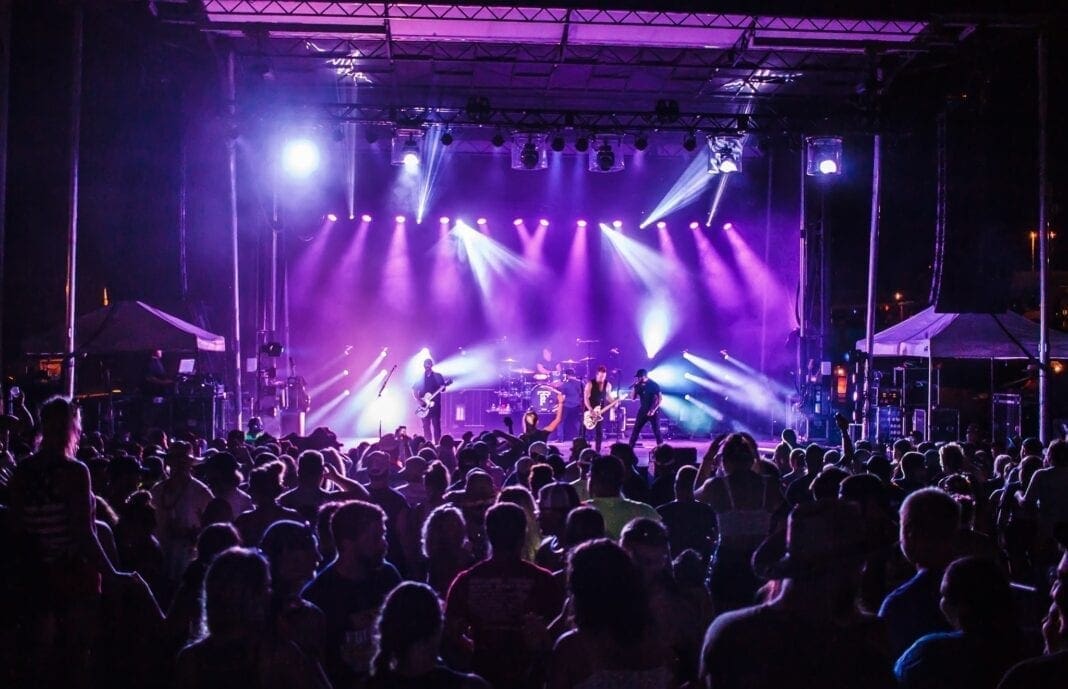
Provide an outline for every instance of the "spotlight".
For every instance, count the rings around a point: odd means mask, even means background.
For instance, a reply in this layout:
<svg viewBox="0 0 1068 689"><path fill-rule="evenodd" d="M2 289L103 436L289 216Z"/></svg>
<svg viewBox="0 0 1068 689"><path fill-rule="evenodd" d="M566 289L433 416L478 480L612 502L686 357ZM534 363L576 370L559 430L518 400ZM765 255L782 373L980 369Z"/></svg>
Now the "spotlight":
<svg viewBox="0 0 1068 689"><path fill-rule="evenodd" d="M806 147L806 176L837 176L842 174L842 139L838 137L807 137L805 141Z"/></svg>
<svg viewBox="0 0 1068 689"><path fill-rule="evenodd" d="M544 218L539 220L539 225L542 227L548 227L549 225L549 220Z"/></svg>
<svg viewBox="0 0 1068 689"><path fill-rule="evenodd" d="M371 222L372 220L372 216L368 214L363 214L361 217L362 222L367 223Z"/></svg>
<svg viewBox="0 0 1068 689"><path fill-rule="evenodd" d="M503 135L499 132L492 137L491 142L494 147L499 148L504 145L505 140Z"/></svg>
<svg viewBox="0 0 1068 689"><path fill-rule="evenodd" d="M295 139L286 143L282 152L282 167L291 176L300 178L309 176L319 167L320 157L318 146L311 139Z"/></svg>
<svg viewBox="0 0 1068 689"><path fill-rule="evenodd" d="M564 150L566 143L564 137L558 134L552 138L551 143L551 147L553 151L557 152L561 152Z"/></svg>
<svg viewBox="0 0 1068 689"><path fill-rule="evenodd" d="M523 219L521 218L516 218L513 222L514 225L518 227L519 226L523 224Z"/></svg>
<svg viewBox="0 0 1068 689"><path fill-rule="evenodd" d="M623 225L622 221L617 219L612 222L612 224L613 228L618 229L616 230L621 229Z"/></svg>
<svg viewBox="0 0 1068 689"><path fill-rule="evenodd" d="M485 226L487 223L487 219L481 217L477 219L476 224L480 226Z"/></svg>
<svg viewBox="0 0 1068 689"><path fill-rule="evenodd" d="M683 147L687 152L691 152L695 150L697 145L696 138L694 134L691 132L686 134L683 140Z"/></svg>
<svg viewBox="0 0 1068 689"><path fill-rule="evenodd" d="M709 174L725 173L734 173L740 171L741 167L743 144L743 136L717 136L708 138L709 155L708 168Z"/></svg>
<svg viewBox="0 0 1068 689"><path fill-rule="evenodd" d="M634 148L638 151L643 151L647 149L648 145L648 140L645 134L640 134L635 137L634 144Z"/></svg>
<svg viewBox="0 0 1068 689"><path fill-rule="evenodd" d="M447 216L441 216L439 219L439 223L443 225L448 225L451 219Z"/></svg>
<svg viewBox="0 0 1068 689"><path fill-rule="evenodd" d="M589 140L584 136L576 139L575 146L576 151L580 153L586 152L589 148Z"/></svg>
<svg viewBox="0 0 1068 689"><path fill-rule="evenodd" d="M692 230L698 230L700 226L699 222L695 221L694 221L689 224L689 228Z"/></svg>
<svg viewBox="0 0 1068 689"><path fill-rule="evenodd" d="M592 172L613 172L622 170L624 166L622 155L618 155L609 142L603 140L595 150L591 149L589 157L588 169Z"/></svg>
<svg viewBox="0 0 1068 689"><path fill-rule="evenodd" d="M545 134L517 133L513 135L511 157L511 168L518 170L541 170L547 168L548 160Z"/></svg>
<svg viewBox="0 0 1068 689"><path fill-rule="evenodd" d="M449 146L453 143L454 139L453 134L447 130L440 136L440 141L443 146Z"/></svg>
<svg viewBox="0 0 1068 689"><path fill-rule="evenodd" d="M583 228L587 227L587 221L583 219L579 219L576 224L579 228Z"/></svg>
<svg viewBox="0 0 1068 689"><path fill-rule="evenodd" d="M735 228L731 222L728 222L723 225L723 230L726 231L731 231Z"/></svg>
<svg viewBox="0 0 1068 689"><path fill-rule="evenodd" d="M338 218L337 214L332 213L328 213L326 217L330 222L336 222Z"/></svg>
<svg viewBox="0 0 1068 689"><path fill-rule="evenodd" d="M398 130L392 140L391 163L395 165L402 165L409 169L417 168L421 161L421 145L424 134L422 130L413 129Z"/></svg>
<svg viewBox="0 0 1068 689"><path fill-rule="evenodd" d="M403 215L397 215L395 218L395 222L398 224L402 224L406 222L406 217Z"/></svg>
<svg viewBox="0 0 1068 689"><path fill-rule="evenodd" d="M658 221L656 225L657 229L662 230L666 229L667 225L665 221Z"/></svg>

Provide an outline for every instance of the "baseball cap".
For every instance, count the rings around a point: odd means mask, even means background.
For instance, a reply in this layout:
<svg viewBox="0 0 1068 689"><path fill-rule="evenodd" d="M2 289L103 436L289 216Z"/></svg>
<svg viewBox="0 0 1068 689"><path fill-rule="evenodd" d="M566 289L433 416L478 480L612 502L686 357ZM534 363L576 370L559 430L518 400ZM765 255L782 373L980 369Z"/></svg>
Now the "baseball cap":
<svg viewBox="0 0 1068 689"><path fill-rule="evenodd" d="M643 368L636 370L635 376L636 378L641 377L647 376L648 374L647 370Z"/></svg>

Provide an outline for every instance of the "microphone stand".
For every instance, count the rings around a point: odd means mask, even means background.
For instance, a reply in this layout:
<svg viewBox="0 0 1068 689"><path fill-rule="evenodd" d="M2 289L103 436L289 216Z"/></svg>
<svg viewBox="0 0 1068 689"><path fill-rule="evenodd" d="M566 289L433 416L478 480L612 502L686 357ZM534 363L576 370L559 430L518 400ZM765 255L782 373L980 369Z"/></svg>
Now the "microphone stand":
<svg viewBox="0 0 1068 689"><path fill-rule="evenodd" d="M383 381L377 393L376 400L376 406L378 407L379 423L379 440L381 441L383 437L382 429L383 423L383 411L381 407L381 399L384 391L397 367L397 364L394 364Z"/></svg>

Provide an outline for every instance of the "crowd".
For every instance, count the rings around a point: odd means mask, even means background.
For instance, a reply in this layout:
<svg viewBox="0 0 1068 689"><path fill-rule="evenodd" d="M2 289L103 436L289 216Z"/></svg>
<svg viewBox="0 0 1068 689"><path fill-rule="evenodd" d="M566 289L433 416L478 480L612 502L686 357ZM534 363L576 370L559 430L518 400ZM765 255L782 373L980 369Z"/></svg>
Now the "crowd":
<svg viewBox="0 0 1068 689"><path fill-rule="evenodd" d="M325 427L304 438L238 431L214 442L151 431L138 438L82 434L75 405L53 397L32 418L6 425L7 445L0 459L0 685L7 687L421 688L569 689L922 687L1011 689L1054 686L1068 671L1068 442L1029 439L995 448L974 437L938 446L915 436L884 446L845 439L841 448L802 444L790 430L766 457L745 432L717 437L696 466L666 443L652 449L648 469L625 442L599 455L580 438L560 448L534 427L517 436L500 430L431 442L397 433L345 450Z"/></svg>

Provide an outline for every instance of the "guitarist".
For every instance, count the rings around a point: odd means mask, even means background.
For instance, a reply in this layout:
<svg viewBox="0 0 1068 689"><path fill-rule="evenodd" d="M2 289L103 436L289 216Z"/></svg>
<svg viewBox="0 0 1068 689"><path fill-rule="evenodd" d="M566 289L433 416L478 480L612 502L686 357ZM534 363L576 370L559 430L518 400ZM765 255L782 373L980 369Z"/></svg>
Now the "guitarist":
<svg viewBox="0 0 1068 689"><path fill-rule="evenodd" d="M596 370L595 377L586 384L584 392L584 402L586 411L592 412L599 407L607 405L611 401L612 385L607 379L607 367L601 364ZM594 445L596 452L600 455L603 438L604 417L594 428ZM584 425L582 435L586 439L586 429Z"/></svg>
<svg viewBox="0 0 1068 689"><path fill-rule="evenodd" d="M413 396L419 403L420 407L426 406L424 395L436 393L446 385L445 377L433 370L434 361L428 357L423 363L424 369L424 378L421 385L416 385L413 389ZM441 419L442 397L440 393L433 401L428 414L422 420L423 433L424 437L436 445L441 436Z"/></svg>

